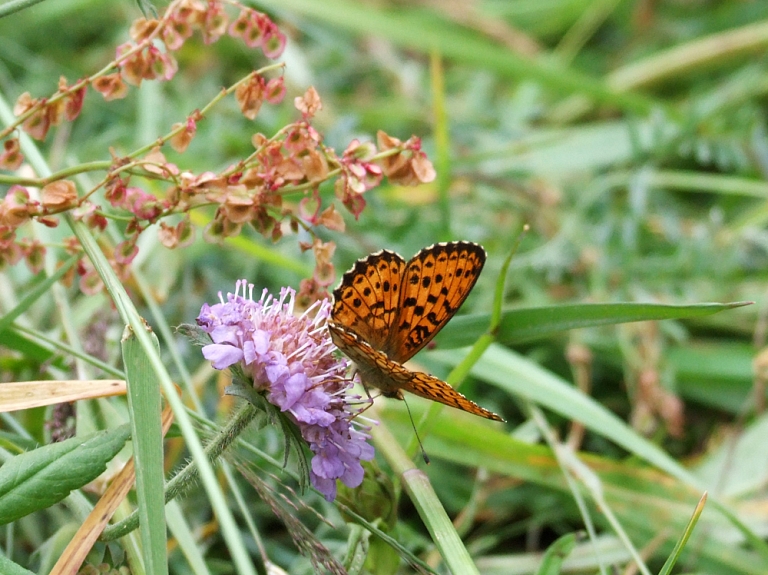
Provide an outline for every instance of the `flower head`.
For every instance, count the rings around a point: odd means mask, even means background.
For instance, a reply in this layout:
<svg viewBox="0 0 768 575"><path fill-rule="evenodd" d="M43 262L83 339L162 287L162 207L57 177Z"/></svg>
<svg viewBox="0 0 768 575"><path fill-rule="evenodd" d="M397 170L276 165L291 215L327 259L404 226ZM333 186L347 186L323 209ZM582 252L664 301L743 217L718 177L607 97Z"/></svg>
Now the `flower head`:
<svg viewBox="0 0 768 575"><path fill-rule="evenodd" d="M374 454L366 429L355 422L361 408L353 407L361 398L348 394L352 381L343 378L348 366L347 361L333 356L334 348L326 324L332 306L328 300L318 301L298 317L293 314L295 291L289 288L282 288L279 299L274 299L265 289L258 301L252 299L253 285L239 279L235 294L227 294L226 302L220 293L221 302L212 306L204 303L197 321L198 325L211 336L213 343L202 348L203 355L219 370L239 363L246 375L252 379L255 389L264 393L266 398L296 423L314 455L311 462L310 478L313 485L331 502L336 496L336 479L351 487L359 486L363 478L362 460L371 460Z"/></svg>

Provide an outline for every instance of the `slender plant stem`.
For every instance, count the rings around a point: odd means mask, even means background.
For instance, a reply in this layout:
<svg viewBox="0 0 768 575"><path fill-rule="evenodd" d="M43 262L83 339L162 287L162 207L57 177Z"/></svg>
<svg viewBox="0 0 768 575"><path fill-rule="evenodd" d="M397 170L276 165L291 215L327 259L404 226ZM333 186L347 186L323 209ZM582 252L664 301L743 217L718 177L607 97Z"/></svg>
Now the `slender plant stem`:
<svg viewBox="0 0 768 575"><path fill-rule="evenodd" d="M256 407L246 401L240 407L230 420L204 449L206 455L211 462L216 461L223 453L260 412ZM165 493L165 504L183 493L196 482L198 475L198 470L193 460L183 468L166 484ZM137 528L139 524L139 513L135 511L118 523L105 529L100 539L104 541L110 541L122 537Z"/></svg>

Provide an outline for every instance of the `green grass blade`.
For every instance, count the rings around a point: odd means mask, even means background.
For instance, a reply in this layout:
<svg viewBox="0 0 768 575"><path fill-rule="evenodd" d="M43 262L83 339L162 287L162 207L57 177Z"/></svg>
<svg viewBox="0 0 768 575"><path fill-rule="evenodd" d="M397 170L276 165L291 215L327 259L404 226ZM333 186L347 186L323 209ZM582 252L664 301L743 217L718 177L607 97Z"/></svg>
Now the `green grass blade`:
<svg viewBox="0 0 768 575"><path fill-rule="evenodd" d="M373 35L385 38L401 46L427 53L435 49L446 59L488 70L503 77L524 78L538 82L562 94L582 93L598 101L618 106L632 112L644 114L655 108L663 108L662 102L630 92L621 93L610 89L601 81L560 65L549 59L528 59L470 29L455 24L432 12L400 6L395 9L381 9L346 0L331 0L321 3L310 0L268 0L264 5L276 10L288 10L341 28L363 36Z"/></svg>
<svg viewBox="0 0 768 575"><path fill-rule="evenodd" d="M127 381L128 402L131 413L131 423L136 475L136 486L141 538L144 549L145 569L150 573L161 575L168 573L166 554L166 532L163 467L163 437L161 421L161 396L149 360L134 336L129 326L125 331L121 342ZM159 350L156 336L147 327L147 332L158 354Z"/></svg>
<svg viewBox="0 0 768 575"><path fill-rule="evenodd" d="M11 325L13 321L23 313L38 299L42 296L48 293L54 283L64 276L67 271L80 259L81 255L77 254L65 261L57 271L34 286L30 291L18 304L15 308L0 318L0 334L3 334Z"/></svg>
<svg viewBox="0 0 768 575"><path fill-rule="evenodd" d="M417 510L434 543L451 572L470 575L478 572L473 561L425 474L415 466L406 453L384 425L372 427L371 433L377 448L383 455L396 474L401 478L404 487Z"/></svg>
<svg viewBox="0 0 768 575"><path fill-rule="evenodd" d="M706 491L702 496L694 511L690 521L686 527L680 539L676 544L673 553L670 555L658 575L669 575L680 556L696 525L704 509L707 497Z"/></svg>

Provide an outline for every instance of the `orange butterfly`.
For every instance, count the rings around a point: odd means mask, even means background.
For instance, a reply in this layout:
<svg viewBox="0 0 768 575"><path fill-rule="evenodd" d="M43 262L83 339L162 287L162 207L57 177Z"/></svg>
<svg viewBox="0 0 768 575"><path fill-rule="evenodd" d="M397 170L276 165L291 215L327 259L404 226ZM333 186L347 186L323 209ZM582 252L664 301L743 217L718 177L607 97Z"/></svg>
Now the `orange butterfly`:
<svg viewBox="0 0 768 575"><path fill-rule="evenodd" d="M362 384L379 388L384 396L403 399L402 390L493 420L503 421L501 417L479 406L441 380L429 374L410 370L402 365L426 345L452 317L462 304L475 284L485 262L486 254L481 246L468 242L436 243L420 251L408 262L394 252L382 250L357 261L344 275L339 285L333 292L334 304L328 324L333 343L355 362Z"/></svg>

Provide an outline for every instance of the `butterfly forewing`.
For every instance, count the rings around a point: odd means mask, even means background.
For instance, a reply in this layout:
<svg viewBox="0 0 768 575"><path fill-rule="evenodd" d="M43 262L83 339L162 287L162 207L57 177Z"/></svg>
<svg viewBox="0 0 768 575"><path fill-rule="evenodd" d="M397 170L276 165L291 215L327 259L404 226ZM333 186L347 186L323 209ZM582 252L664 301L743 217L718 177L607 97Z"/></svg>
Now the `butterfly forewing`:
<svg viewBox="0 0 768 575"><path fill-rule="evenodd" d="M402 257L391 251L383 250L356 262L352 268L345 273L340 284L333 292L334 300L332 315L334 322L357 335L376 349L382 349L397 315L404 269L406 264Z"/></svg>
<svg viewBox="0 0 768 575"><path fill-rule="evenodd" d="M382 349L393 359L404 363L422 349L451 318L463 303L475 284L484 265L486 255L482 246L467 242L454 242L445 244L436 244L422 250L409 261L405 269L396 321Z"/></svg>

